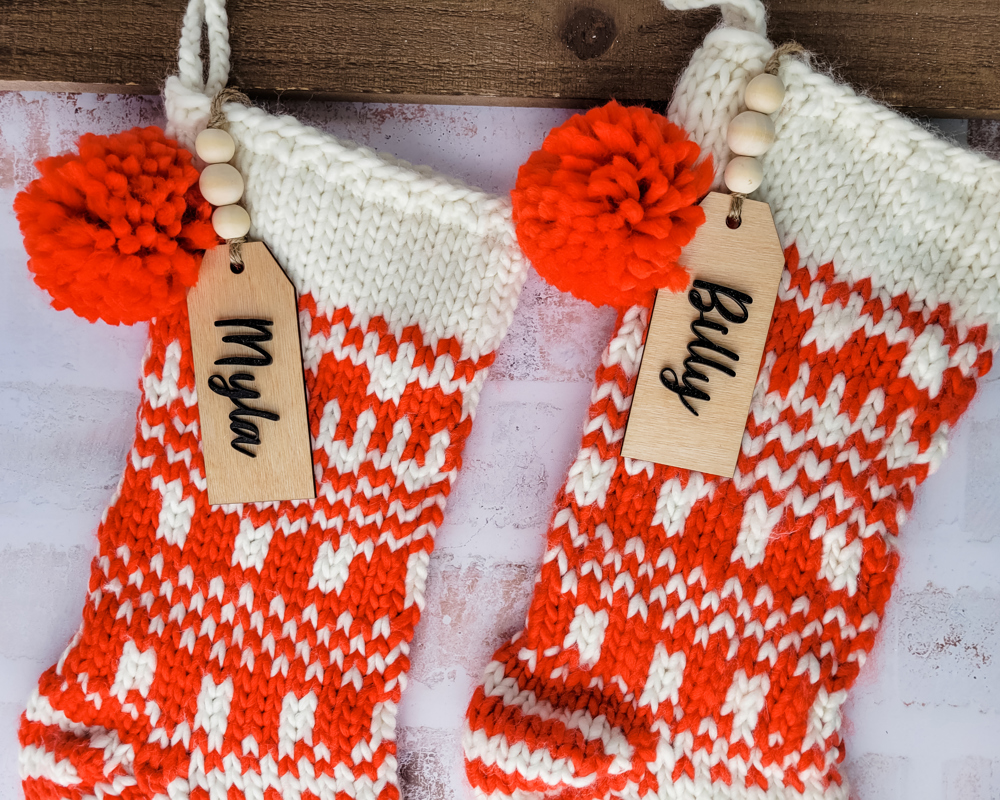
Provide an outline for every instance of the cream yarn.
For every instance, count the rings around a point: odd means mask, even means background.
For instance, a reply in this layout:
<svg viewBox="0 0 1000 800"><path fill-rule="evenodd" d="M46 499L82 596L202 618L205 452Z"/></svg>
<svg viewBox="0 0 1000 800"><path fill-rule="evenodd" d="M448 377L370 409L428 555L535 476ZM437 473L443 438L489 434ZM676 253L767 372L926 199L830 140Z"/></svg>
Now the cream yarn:
<svg viewBox="0 0 1000 800"><path fill-rule="evenodd" d="M753 197L769 202L783 247L795 243L810 265L833 263L836 270L851 282L867 278L893 296L904 294L932 306L947 302L971 325L988 322L992 332L1000 316L1000 295L995 288L1000 276L1000 163L942 140L915 123L812 68L808 60L786 56L777 72L787 92L775 119L776 142L761 159L765 179ZM718 187L731 156L724 140L729 121L740 112L740 101L747 83L762 70L774 47L760 32L724 24L706 37L679 81L667 113L671 120L682 126L713 156ZM667 8L682 8L682 4L665 0Z"/></svg>
<svg viewBox="0 0 1000 800"><path fill-rule="evenodd" d="M183 307L151 321L134 449L101 526L83 626L30 699L21 727L21 772L29 796L215 798L399 798L394 722L409 663L409 645L424 602L429 556L494 353L511 320L529 266L516 247L509 203L452 180L238 102L222 104L223 126L235 140L234 166L245 181L251 238L264 241L295 287L317 499L211 506L207 499L189 326ZM213 99L226 86L230 54L223 0L190 0L181 37L179 73L164 88L170 133L190 148L209 120ZM199 54L203 27L208 30L207 78Z"/></svg>

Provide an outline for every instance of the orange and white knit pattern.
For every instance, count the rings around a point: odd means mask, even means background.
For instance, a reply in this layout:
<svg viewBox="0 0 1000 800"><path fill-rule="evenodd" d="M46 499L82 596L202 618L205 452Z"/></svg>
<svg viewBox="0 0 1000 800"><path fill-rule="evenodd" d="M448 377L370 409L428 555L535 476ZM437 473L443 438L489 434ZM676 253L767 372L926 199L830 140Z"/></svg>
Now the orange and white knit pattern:
<svg viewBox="0 0 1000 800"><path fill-rule="evenodd" d="M846 800L850 791L837 765L843 759L842 706L875 639L898 565L897 538L917 487L942 462L948 437L991 364L1000 312L1000 164L947 143L795 59L785 57L779 73L787 92L776 121L777 143L761 160L766 180L755 197L770 203L787 258L735 475L728 480L624 458L620 451L646 331L648 308L636 306L623 313L598 371L581 448L556 503L540 574L524 630L498 650L470 704L464 741L468 779L480 797L660 800ZM727 162L724 133L750 79L761 72L774 47L763 36L764 10L757 0L723 2L726 24L710 33L680 81L668 114L713 156L718 181ZM671 8L709 5L708 0L666 0Z"/></svg>
<svg viewBox="0 0 1000 800"><path fill-rule="evenodd" d="M237 142L236 162L247 183L245 201L254 221L251 238L265 241L296 287L317 500L214 506L208 503L187 315L183 310L153 321L144 364L136 436L119 489L101 523L82 625L58 662L43 675L20 724L21 772L26 799L153 798L212 800L398 800L394 734L396 709L407 676L409 643L424 602L428 560L492 355L507 329L527 268L515 245L508 203L343 142L296 122L237 105L226 106L228 127ZM174 94L199 109L198 87L177 86ZM189 15L200 29L204 5L195 0Z"/></svg>
<svg viewBox="0 0 1000 800"><path fill-rule="evenodd" d="M838 280L831 265L809 269L792 246L786 254L787 264L734 480L723 480L619 456L649 312L639 306L624 314L598 371L582 447L557 502L541 573L525 629L497 653L470 705L465 743L470 783L483 795L583 797L789 797L848 796L840 788L840 708L871 646L890 591L898 559L893 543L916 486L940 462L946 434L973 396L976 379L991 367L985 329L956 326L946 305L931 309ZM831 318L846 322L847 336L824 330Z"/></svg>

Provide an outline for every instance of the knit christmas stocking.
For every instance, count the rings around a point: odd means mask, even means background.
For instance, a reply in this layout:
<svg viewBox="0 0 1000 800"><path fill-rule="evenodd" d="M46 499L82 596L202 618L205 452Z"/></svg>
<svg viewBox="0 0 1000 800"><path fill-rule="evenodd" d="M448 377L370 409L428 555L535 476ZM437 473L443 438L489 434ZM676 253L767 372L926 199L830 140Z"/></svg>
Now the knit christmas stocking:
<svg viewBox="0 0 1000 800"><path fill-rule="evenodd" d="M398 798L394 735L396 709L408 670L408 646L423 604L428 558L493 353L509 324L527 268L514 242L508 203L260 110L229 102L222 109L238 148L234 163L246 180L245 202L254 223L250 236L266 243L297 289L317 500L217 506L208 505L187 314L183 302L153 321L143 366L136 438L119 488L102 521L82 625L58 662L43 675L20 724L21 768L26 798L135 798L387 800ZM168 81L166 102L175 134L188 144L207 120L212 95L225 85L228 66L226 16L220 0L191 0L181 47L181 76ZM208 88L202 81L198 47L206 6L212 59Z"/></svg>
<svg viewBox="0 0 1000 800"><path fill-rule="evenodd" d="M949 434L990 366L1000 308L1000 165L953 146L791 57L783 58L779 73L787 92L775 120L777 141L762 159L765 180L756 196L770 204L787 258L735 475L727 480L621 457L620 449L643 346L649 308L639 305L622 312L597 374L581 449L556 504L543 563L525 629L498 650L469 706L465 739L468 777L479 796L587 798L848 798L848 788L837 766L842 759L841 708L877 633L898 564L896 539L919 483L941 464ZM713 156L718 184L729 157L725 142L727 122L740 111L745 84L762 70L774 49L764 36L764 10L756 0L724 3L725 25L710 33L680 80L668 114ZM667 0L674 8L709 5L705 0Z"/></svg>

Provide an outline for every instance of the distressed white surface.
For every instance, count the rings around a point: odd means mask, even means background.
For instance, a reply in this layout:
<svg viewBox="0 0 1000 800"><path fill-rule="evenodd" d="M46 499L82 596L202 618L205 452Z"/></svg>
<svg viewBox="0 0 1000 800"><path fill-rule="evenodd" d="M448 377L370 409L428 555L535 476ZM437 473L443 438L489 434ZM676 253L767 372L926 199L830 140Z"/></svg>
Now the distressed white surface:
<svg viewBox="0 0 1000 800"><path fill-rule="evenodd" d="M157 98L0 92L0 424L0 800L21 797L16 771L16 721L39 674L53 663L78 624L98 519L116 484L131 441L145 331L88 324L67 312L55 313L30 279L11 207L14 192L32 177L34 159L68 149L79 134L163 122ZM469 797L462 768L459 729L468 699L494 649L521 626L540 559L551 503L576 453L594 370L612 323L612 312L595 310L553 290L532 275L487 386L430 568L427 604L414 641L411 680L400 709L400 760L405 800L463 800ZM985 381L941 471L927 482L901 538L903 565L877 646L846 706L847 769L859 800L1000 799L1000 368ZM509 192L518 168L551 127L570 115L566 110L367 105L310 102L284 105L284 109L333 133L436 168L490 191Z"/></svg>

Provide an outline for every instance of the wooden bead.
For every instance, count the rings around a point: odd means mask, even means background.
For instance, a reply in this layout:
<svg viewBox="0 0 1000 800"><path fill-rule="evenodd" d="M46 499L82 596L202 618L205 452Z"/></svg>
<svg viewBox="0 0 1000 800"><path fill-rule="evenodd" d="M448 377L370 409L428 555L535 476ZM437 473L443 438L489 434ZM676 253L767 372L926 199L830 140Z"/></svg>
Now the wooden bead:
<svg viewBox="0 0 1000 800"><path fill-rule="evenodd" d="M744 104L748 109L765 114L771 114L779 109L783 101L785 90L782 81L775 75L763 73L754 77L747 85L744 97Z"/></svg>
<svg viewBox="0 0 1000 800"><path fill-rule="evenodd" d="M195 149L198 156L204 161L209 164L229 162L233 157L235 152L235 143L231 135L224 130L213 128L207 128L198 134L195 141Z"/></svg>
<svg viewBox="0 0 1000 800"><path fill-rule="evenodd" d="M736 156L727 165L724 175L727 188L733 193L749 194L759 187L763 178L763 171L760 162L755 158L743 156Z"/></svg>
<svg viewBox="0 0 1000 800"><path fill-rule="evenodd" d="M727 132L727 143L731 151L737 155L752 156L758 156L764 154L774 142L775 138L774 126L769 116L755 111L745 111L735 117L729 124Z"/></svg>
<svg viewBox="0 0 1000 800"><path fill-rule="evenodd" d="M199 181L199 186L202 194L209 203L216 206L223 206L238 202L242 196L244 189L244 181L238 170L229 164L221 163L207 165L202 172Z"/></svg>
<svg viewBox="0 0 1000 800"><path fill-rule="evenodd" d="M212 223L217 234L222 238L228 240L243 237L249 232L251 222L249 214L243 207L236 205L225 205L215 209L212 216Z"/></svg>

